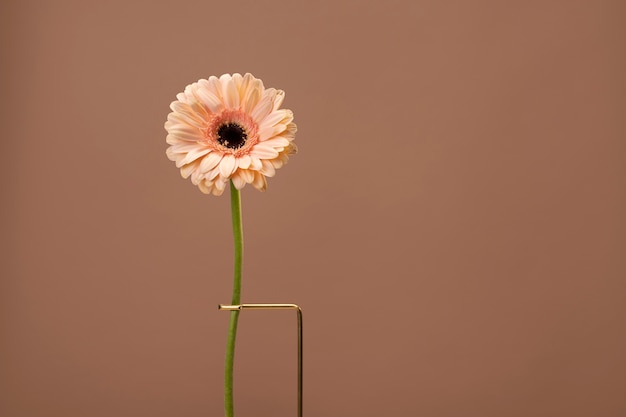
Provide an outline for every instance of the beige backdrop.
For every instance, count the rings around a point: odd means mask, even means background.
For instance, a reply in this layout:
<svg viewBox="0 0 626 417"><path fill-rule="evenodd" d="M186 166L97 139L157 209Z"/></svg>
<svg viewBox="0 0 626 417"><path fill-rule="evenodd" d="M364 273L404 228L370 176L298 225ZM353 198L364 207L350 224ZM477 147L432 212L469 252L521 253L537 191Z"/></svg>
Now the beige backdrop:
<svg viewBox="0 0 626 417"><path fill-rule="evenodd" d="M158 1L10 0L0 6L2 46L2 275L0 299L0 414L4 417L220 416L227 313L218 312L215 305L230 301L232 245L228 196L204 196L166 159L164 122L174 95L196 79L229 72L250 72L287 93L285 106L295 112L300 153L270 181L266 194L247 187L243 193L246 251L243 299L247 302L296 302L305 312L305 416L617 417L626 415L626 80L626 7L623 1L286 1ZM295 316L289 312L247 312L242 315L236 365L236 406L239 417L295 416Z"/></svg>

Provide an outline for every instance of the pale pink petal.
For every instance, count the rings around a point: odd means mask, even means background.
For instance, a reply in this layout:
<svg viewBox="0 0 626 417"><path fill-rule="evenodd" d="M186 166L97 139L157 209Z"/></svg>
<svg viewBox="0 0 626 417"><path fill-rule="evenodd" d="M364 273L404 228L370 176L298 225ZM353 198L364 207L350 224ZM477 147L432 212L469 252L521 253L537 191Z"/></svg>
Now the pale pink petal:
<svg viewBox="0 0 626 417"><path fill-rule="evenodd" d="M168 120L197 127L201 127L206 124L205 120L199 115L190 109L189 105L176 102L182 107L177 110L175 110L169 115L172 117L168 117Z"/></svg>
<svg viewBox="0 0 626 417"><path fill-rule="evenodd" d="M219 90L220 96L225 103L226 101L227 92L226 94L227 85L233 77L229 74L224 74L219 77L218 81L219 85Z"/></svg>
<svg viewBox="0 0 626 417"><path fill-rule="evenodd" d="M293 113L289 110L278 110L271 113L262 121L259 127L259 136L261 141L268 139L286 130L288 125L293 119Z"/></svg>
<svg viewBox="0 0 626 417"><path fill-rule="evenodd" d="M283 102L285 97L285 92L282 90L276 90L276 95L274 99L273 108L275 109L279 109Z"/></svg>
<svg viewBox="0 0 626 417"><path fill-rule="evenodd" d="M264 97L262 97L260 101L251 113L251 116L256 123L261 124L264 118L269 114L272 109L273 103L273 97L267 95Z"/></svg>
<svg viewBox="0 0 626 417"><path fill-rule="evenodd" d="M259 88L250 87L243 97L243 103L242 110L249 114L255 109L259 102L261 98L262 93Z"/></svg>
<svg viewBox="0 0 626 417"><path fill-rule="evenodd" d="M166 139L167 143L173 144L180 141L189 142L197 142L203 139L201 132L194 128L195 131L189 130L185 130L181 129L179 130L171 130Z"/></svg>
<svg viewBox="0 0 626 417"><path fill-rule="evenodd" d="M173 112L168 115L168 120L175 124L185 125L193 127L197 129L200 129L204 127L206 122L198 119L190 118L180 113Z"/></svg>
<svg viewBox="0 0 626 417"><path fill-rule="evenodd" d="M191 152L195 150L203 147L199 145L196 143L185 142L181 142L171 146L172 151L176 153L185 154Z"/></svg>
<svg viewBox="0 0 626 417"><path fill-rule="evenodd" d="M188 102L187 97L184 93L178 93L176 96L177 100L181 102L186 103Z"/></svg>
<svg viewBox="0 0 626 417"><path fill-rule="evenodd" d="M168 117L164 127L169 131L172 129L176 129L178 130L182 129L191 130L197 130L195 127L191 126L187 123L180 120L180 118L173 112L168 115Z"/></svg>
<svg viewBox="0 0 626 417"><path fill-rule="evenodd" d="M204 181L204 177L200 169L195 169L191 174L190 178L193 185L199 185L201 181L202 182Z"/></svg>
<svg viewBox="0 0 626 417"><path fill-rule="evenodd" d="M283 137L277 136L279 137L274 137L270 139L263 142L262 141L263 146L267 146L275 148L283 148L289 145L290 141Z"/></svg>
<svg viewBox="0 0 626 417"><path fill-rule="evenodd" d="M265 141L273 137L277 134L276 130L274 126L267 126L259 130L259 134L258 135L261 142Z"/></svg>
<svg viewBox="0 0 626 417"><path fill-rule="evenodd" d="M184 103L179 101L175 101L170 104L170 109L176 113L183 114L188 117L193 119L200 120L205 116L201 113L197 113L198 108L194 106L196 100L194 100Z"/></svg>
<svg viewBox="0 0 626 417"><path fill-rule="evenodd" d="M180 154L177 154L177 153L173 151L172 147L168 147L166 150L166 155L170 161L177 161Z"/></svg>
<svg viewBox="0 0 626 417"><path fill-rule="evenodd" d="M211 93L212 92L215 95L221 100L222 97L221 92L222 89L220 81L217 77L213 76L211 76L207 81L207 87Z"/></svg>
<svg viewBox="0 0 626 417"><path fill-rule="evenodd" d="M295 123L291 123L287 126L287 130L286 131L294 136L297 131L297 126Z"/></svg>
<svg viewBox="0 0 626 417"><path fill-rule="evenodd" d="M254 146L250 152L250 155L257 157L261 159L271 159L277 157L279 152L274 149L273 147L269 146L264 146L264 141Z"/></svg>
<svg viewBox="0 0 626 417"><path fill-rule="evenodd" d="M291 143L295 138L296 137L286 135L282 133L278 135L271 139L277 138L281 138L285 139L289 142Z"/></svg>
<svg viewBox="0 0 626 417"><path fill-rule="evenodd" d="M223 158L219 165L220 175L221 173L222 178L229 178L237 168L237 161L235 157L231 154L226 154Z"/></svg>
<svg viewBox="0 0 626 417"><path fill-rule="evenodd" d="M261 160L257 157L251 155L250 157L251 157L250 169L256 171L260 170L262 166L262 164Z"/></svg>
<svg viewBox="0 0 626 417"><path fill-rule="evenodd" d="M192 162L201 157L205 155L211 151L211 149L198 147L190 152L180 161L181 165L186 164ZM177 166L180 167L179 165L177 162Z"/></svg>
<svg viewBox="0 0 626 417"><path fill-rule="evenodd" d="M199 167L199 162L197 161L192 162L192 163L185 165L181 167L181 176L186 179L191 175L191 173Z"/></svg>
<svg viewBox="0 0 626 417"><path fill-rule="evenodd" d="M241 92L242 85L244 81L244 79L239 73L235 73L231 75L235 86L238 92Z"/></svg>
<svg viewBox="0 0 626 417"><path fill-rule="evenodd" d="M259 140L262 142L277 136L282 136L282 133L285 132L286 126L282 124L278 124L274 126L267 126L259 131Z"/></svg>
<svg viewBox="0 0 626 417"><path fill-rule="evenodd" d="M212 152L205 156L202 160L200 164L200 170L202 173L206 173L216 167L222 159L223 155L218 152Z"/></svg>
<svg viewBox="0 0 626 417"><path fill-rule="evenodd" d="M166 124L166 129L168 130L169 134L182 136L184 140L185 138L190 140L195 139L199 139L204 138L203 131L193 126L186 124L167 121ZM189 136L188 138L184 136Z"/></svg>
<svg viewBox="0 0 626 417"><path fill-rule="evenodd" d="M189 104L190 108L194 113L194 114L198 115L200 120L204 123L206 123L206 121L211 112L207 110L207 109L199 98L195 97L193 102Z"/></svg>
<svg viewBox="0 0 626 417"><path fill-rule="evenodd" d="M242 78L239 74L232 75L235 77L235 75L239 75L236 79L236 83L239 93L241 100L241 104L244 105L246 100L246 97L250 88L252 84L255 79L251 74L247 73Z"/></svg>
<svg viewBox="0 0 626 417"><path fill-rule="evenodd" d="M284 165L284 163L281 159L276 158L271 160L270 161L276 170L280 168ZM280 154L279 157L280 158Z"/></svg>
<svg viewBox="0 0 626 417"><path fill-rule="evenodd" d="M269 160L263 160L262 162L263 166L259 172L260 172L267 177L272 177L275 175L275 171L274 167L270 162Z"/></svg>
<svg viewBox="0 0 626 417"><path fill-rule="evenodd" d="M260 125L260 129L267 126L273 126L279 123L283 124L287 124L293 120L293 114L290 110L284 109L279 110L275 110L269 115L264 119Z"/></svg>
<svg viewBox="0 0 626 417"><path fill-rule="evenodd" d="M297 154L298 150L298 148L296 144L292 142L290 142L289 146L284 150L288 153L286 154L289 155Z"/></svg>
<svg viewBox="0 0 626 417"><path fill-rule="evenodd" d="M244 155L240 157L239 156L238 166L243 169L248 169L250 165L251 161L251 157L248 155Z"/></svg>
<svg viewBox="0 0 626 417"><path fill-rule="evenodd" d="M214 183L214 187L213 191L214 195L218 196L222 194L225 189L228 182L228 180L224 180L220 178L218 178Z"/></svg>
<svg viewBox="0 0 626 417"><path fill-rule="evenodd" d="M240 100L239 93L236 87L235 82L231 77L225 81L222 81L222 96L226 105L226 108L235 109L239 107L239 102Z"/></svg>
<svg viewBox="0 0 626 417"><path fill-rule="evenodd" d="M222 110L223 106L221 100L207 87L203 88L200 88L197 92L198 97L207 108L213 113L218 113Z"/></svg>
<svg viewBox="0 0 626 417"><path fill-rule="evenodd" d="M253 171L246 169L241 169L238 171L241 177L243 178L246 183L251 183L254 179L254 171Z"/></svg>
<svg viewBox="0 0 626 417"><path fill-rule="evenodd" d="M231 178L232 181L236 189L240 190L241 189L245 186L246 182L243 177L243 176L240 175L240 170L238 170Z"/></svg>
<svg viewBox="0 0 626 417"><path fill-rule="evenodd" d="M214 181L215 179L219 177L220 171L220 167L218 166L220 165L214 167L214 168L204 174L206 180Z"/></svg>
<svg viewBox="0 0 626 417"><path fill-rule="evenodd" d="M263 96L261 97L271 97L272 103L273 104L277 94L278 94L278 90L274 88L268 88L263 91Z"/></svg>
<svg viewBox="0 0 626 417"><path fill-rule="evenodd" d="M252 183L253 186L260 191L265 191L267 186L267 184L265 176L258 172L255 172L254 179Z"/></svg>
<svg viewBox="0 0 626 417"><path fill-rule="evenodd" d="M205 180L198 183L198 186L202 193L203 192L205 194L211 194L212 188L212 183L209 181Z"/></svg>

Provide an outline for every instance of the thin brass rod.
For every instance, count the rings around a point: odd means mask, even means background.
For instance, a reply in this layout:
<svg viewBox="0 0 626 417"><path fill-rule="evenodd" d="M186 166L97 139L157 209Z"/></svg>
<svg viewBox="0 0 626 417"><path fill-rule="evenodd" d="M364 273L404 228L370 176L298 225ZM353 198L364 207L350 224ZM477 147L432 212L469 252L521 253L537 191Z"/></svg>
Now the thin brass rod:
<svg viewBox="0 0 626 417"><path fill-rule="evenodd" d="M293 309L297 310L297 321L298 343L298 413L298 417L303 417L303 334L302 311L298 305L294 304L267 303L261 304L256 304L247 304L225 305L219 304L217 309L227 311L234 311L248 309L269 309L274 310L289 309Z"/></svg>

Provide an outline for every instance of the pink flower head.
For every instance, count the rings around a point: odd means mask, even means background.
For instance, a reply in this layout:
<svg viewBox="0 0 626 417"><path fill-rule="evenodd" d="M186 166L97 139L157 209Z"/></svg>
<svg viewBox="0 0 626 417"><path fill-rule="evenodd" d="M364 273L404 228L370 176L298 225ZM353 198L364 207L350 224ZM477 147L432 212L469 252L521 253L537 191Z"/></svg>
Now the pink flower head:
<svg viewBox="0 0 626 417"><path fill-rule="evenodd" d="M165 128L168 133L166 140L170 146L165 153L181 170L182 178L189 178L205 194L221 195L231 179L237 189L241 189L248 183L262 192L267 187L266 177L273 177L276 170L286 163L289 156L297 151L294 141L297 128L293 120L293 113L287 109L280 109L285 95L283 91L272 88L265 89L261 80L248 73L243 76L239 74L225 74L219 77L212 76L187 86L184 91L176 96L177 100L171 103Z"/></svg>

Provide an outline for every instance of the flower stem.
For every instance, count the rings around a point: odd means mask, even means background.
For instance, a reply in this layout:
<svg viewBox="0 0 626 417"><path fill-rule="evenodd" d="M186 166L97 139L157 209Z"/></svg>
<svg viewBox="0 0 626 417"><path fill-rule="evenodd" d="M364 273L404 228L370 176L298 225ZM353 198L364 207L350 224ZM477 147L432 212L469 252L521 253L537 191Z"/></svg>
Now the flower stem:
<svg viewBox="0 0 626 417"><path fill-rule="evenodd" d="M233 291L231 304L235 305L240 304L243 251L243 239L242 220L241 201L240 192L230 181L231 206L233 231L234 241L234 268ZM225 362L225 376L224 389L225 413L226 417L234 417L233 380L234 358L235 345L239 311L231 311L227 342Z"/></svg>

